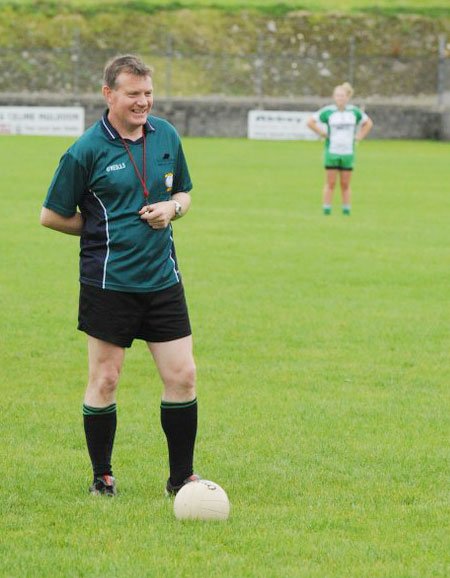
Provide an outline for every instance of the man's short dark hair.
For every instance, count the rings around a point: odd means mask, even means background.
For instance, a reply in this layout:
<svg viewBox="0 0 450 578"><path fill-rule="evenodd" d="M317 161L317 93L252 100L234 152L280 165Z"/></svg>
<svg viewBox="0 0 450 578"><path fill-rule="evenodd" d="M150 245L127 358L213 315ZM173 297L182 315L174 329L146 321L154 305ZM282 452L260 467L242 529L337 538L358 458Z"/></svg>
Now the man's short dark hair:
<svg viewBox="0 0 450 578"><path fill-rule="evenodd" d="M133 55L122 55L120 56L116 56L107 63L104 70L104 84L111 88L115 88L117 78L120 73L124 72L143 77L152 76L152 69L145 64L141 59Z"/></svg>

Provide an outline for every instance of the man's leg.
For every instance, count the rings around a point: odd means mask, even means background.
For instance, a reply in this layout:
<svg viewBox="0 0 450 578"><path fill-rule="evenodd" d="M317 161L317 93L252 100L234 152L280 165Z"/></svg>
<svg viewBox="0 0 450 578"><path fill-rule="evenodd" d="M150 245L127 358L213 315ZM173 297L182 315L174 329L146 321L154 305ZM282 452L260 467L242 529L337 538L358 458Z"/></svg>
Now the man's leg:
<svg viewBox="0 0 450 578"><path fill-rule="evenodd" d="M164 389L161 404L161 424L167 438L170 470L169 486L177 488L193 473L193 462L194 448L197 429L197 403L195 386L196 372L192 349L192 337L188 336L173 341L153 343L148 343L164 385Z"/></svg>
<svg viewBox="0 0 450 578"><path fill-rule="evenodd" d="M90 490L99 493L114 493L114 480L109 479L112 475L111 458L117 422L116 411L116 399L115 395L125 354L125 349L88 335L89 379L83 406L83 417L86 440L94 475L94 484ZM107 487L112 486L111 491L103 491L103 486Z"/></svg>

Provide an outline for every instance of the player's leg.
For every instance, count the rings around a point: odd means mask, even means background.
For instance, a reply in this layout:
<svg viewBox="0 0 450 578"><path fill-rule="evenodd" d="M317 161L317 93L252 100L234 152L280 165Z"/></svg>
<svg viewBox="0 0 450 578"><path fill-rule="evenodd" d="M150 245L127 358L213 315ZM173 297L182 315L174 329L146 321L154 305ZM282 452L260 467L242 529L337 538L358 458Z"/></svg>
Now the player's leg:
<svg viewBox="0 0 450 578"><path fill-rule="evenodd" d="M90 406L97 407L106 406L116 402L116 391L125 356L125 348L88 335L89 379L84 399L84 403Z"/></svg>
<svg viewBox="0 0 450 578"><path fill-rule="evenodd" d="M172 493L183 484L186 479L193 475L193 463L194 449L197 427L196 371L192 348L192 335L165 342L149 342L148 346L152 354L164 385L161 406L161 424L167 439L169 455L170 476L168 481L167 490Z"/></svg>
<svg viewBox="0 0 450 578"><path fill-rule="evenodd" d="M344 169L340 171L340 182L342 197L342 211L344 215L350 215L351 209L351 187L352 169Z"/></svg>
<svg viewBox="0 0 450 578"><path fill-rule="evenodd" d="M196 379L196 370L193 356L192 337L193 336L189 335L182 338L165 342L159 342L147 343L152 354L164 385L162 400L169 403L184 403L192 401L196 395L195 385Z"/></svg>
<svg viewBox="0 0 450 578"><path fill-rule="evenodd" d="M116 405L116 391L125 354L124 348L88 335L89 378L83 405L83 419L87 445L92 465L94 477L94 482L91 488L91 492L115 495L115 485L112 473L111 459L117 422Z"/></svg>
<svg viewBox="0 0 450 578"><path fill-rule="evenodd" d="M325 168L325 182L323 190L323 210L324 214L330 214L333 196L334 191L337 179L338 170L334 168Z"/></svg>
<svg viewBox="0 0 450 578"><path fill-rule="evenodd" d="M94 484L92 490L98 493L114 493L114 479L111 479L111 457L117 421L116 412L116 390L125 354L125 348L131 346L135 334L141 323L142 306L139 300L139 295L109 290L82 284L80 290L78 328L88 334L89 372L89 380L84 401L83 410L86 438L94 472ZM102 485L102 479L106 477L107 486L106 490ZM95 480L99 480L98 485L101 490L97 491Z"/></svg>

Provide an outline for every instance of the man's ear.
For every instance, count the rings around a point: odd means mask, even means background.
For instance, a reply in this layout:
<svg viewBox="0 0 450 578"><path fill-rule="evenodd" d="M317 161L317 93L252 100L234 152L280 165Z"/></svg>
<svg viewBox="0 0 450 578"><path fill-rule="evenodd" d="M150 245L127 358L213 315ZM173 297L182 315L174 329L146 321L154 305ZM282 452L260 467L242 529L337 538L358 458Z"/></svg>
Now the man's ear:
<svg viewBox="0 0 450 578"><path fill-rule="evenodd" d="M103 96L108 103L110 103L110 101L112 90L109 86L105 85L104 85L102 89Z"/></svg>

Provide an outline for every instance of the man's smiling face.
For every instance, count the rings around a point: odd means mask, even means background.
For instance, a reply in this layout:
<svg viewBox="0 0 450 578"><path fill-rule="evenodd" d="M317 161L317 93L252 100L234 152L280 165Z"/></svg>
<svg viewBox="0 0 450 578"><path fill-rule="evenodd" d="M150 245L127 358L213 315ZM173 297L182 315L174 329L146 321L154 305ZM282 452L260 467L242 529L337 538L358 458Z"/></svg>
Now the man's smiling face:
<svg viewBox="0 0 450 578"><path fill-rule="evenodd" d="M153 91L152 80L150 76L137 76L127 72L123 72L118 75L114 88L104 86L103 91L104 95L109 107L109 120L120 133L128 136L136 132L138 128L145 124L153 104Z"/></svg>

